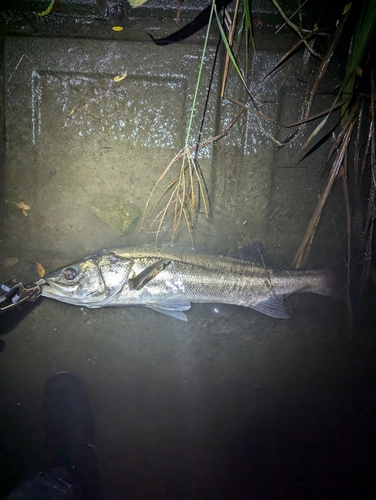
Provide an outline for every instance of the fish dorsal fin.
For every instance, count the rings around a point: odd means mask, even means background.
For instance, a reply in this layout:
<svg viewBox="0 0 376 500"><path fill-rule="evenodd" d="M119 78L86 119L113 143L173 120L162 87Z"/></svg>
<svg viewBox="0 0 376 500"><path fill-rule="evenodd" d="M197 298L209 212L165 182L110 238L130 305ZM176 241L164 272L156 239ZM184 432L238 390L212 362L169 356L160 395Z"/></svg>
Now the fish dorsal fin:
<svg viewBox="0 0 376 500"><path fill-rule="evenodd" d="M256 263L261 266L265 266L266 254L265 250L261 242L257 241L231 252L224 254L227 256L235 258L242 260L247 260Z"/></svg>
<svg viewBox="0 0 376 500"><path fill-rule="evenodd" d="M286 319L290 317L285 310L283 301L283 297L278 297L274 297L268 298L260 302L255 305L249 306L254 309L264 314L272 317L282 319Z"/></svg>
<svg viewBox="0 0 376 500"><path fill-rule="evenodd" d="M171 262L171 260L160 260L147 267L137 275L130 279L129 280L129 286L135 290L139 290L147 284L151 280L154 278L168 266Z"/></svg>

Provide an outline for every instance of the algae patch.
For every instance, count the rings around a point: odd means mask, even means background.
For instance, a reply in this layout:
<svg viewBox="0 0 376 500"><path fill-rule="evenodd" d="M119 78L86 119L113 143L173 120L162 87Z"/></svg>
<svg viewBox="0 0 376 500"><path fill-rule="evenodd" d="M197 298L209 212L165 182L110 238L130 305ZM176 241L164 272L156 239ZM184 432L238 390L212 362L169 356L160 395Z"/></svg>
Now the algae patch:
<svg viewBox="0 0 376 500"><path fill-rule="evenodd" d="M127 204L122 201L121 200L107 197L101 197L92 207L92 212L102 221L109 225L117 235L121 236L127 232L132 224L141 214L140 210L132 204Z"/></svg>

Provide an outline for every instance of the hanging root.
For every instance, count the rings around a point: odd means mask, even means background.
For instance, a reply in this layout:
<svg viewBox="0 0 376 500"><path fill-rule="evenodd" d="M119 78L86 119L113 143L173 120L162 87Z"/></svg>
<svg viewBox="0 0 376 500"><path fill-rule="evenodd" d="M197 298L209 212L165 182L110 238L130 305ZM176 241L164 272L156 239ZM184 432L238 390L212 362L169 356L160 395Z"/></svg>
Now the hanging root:
<svg viewBox="0 0 376 500"><path fill-rule="evenodd" d="M192 150L186 148L176 155L163 172L155 184L149 197L146 203L142 218L142 228L147 224L151 225L155 222L158 222L156 234L156 242L158 241L163 225L169 213L173 213L172 244L174 241L182 219L185 221L192 245L194 243L193 232L197 213L202 205L203 212L208 219L209 215L209 201L205 184L198 162L193 159ZM150 208L151 202L155 196L158 187L165 178L173 166L177 164L178 160L181 160L179 174L162 192ZM167 204L157 213L158 208L167 195L168 197Z"/></svg>
<svg viewBox="0 0 376 500"><path fill-rule="evenodd" d="M201 208L207 218L209 217L209 198L204 178L198 163L195 159L195 155L197 151L221 139L227 135L232 127L244 111L244 107L238 113L218 135L202 142L198 146L190 148L186 147L181 150L171 161L160 176L154 186L145 205L141 225L141 230L147 225L150 227L153 223L158 222L156 234L156 242L157 242L164 223L169 213L174 212L173 225L172 242L174 242L182 217L185 221L192 244L194 243L194 237L193 233L196 220L197 213ZM164 188L159 196L156 195L159 187L179 160L181 160L179 175ZM159 206L169 193L168 201L165 206L157 212Z"/></svg>

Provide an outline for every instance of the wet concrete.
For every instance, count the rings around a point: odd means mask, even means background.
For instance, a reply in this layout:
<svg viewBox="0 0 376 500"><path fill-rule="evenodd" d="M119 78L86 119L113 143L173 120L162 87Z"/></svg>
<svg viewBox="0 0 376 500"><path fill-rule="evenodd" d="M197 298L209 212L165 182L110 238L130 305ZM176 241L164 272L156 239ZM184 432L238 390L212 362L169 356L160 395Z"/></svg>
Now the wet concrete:
<svg viewBox="0 0 376 500"><path fill-rule="evenodd" d="M1 494L5 494L22 477L44 469L46 458L41 412L41 397L45 381L58 370L72 370L85 381L92 403L104 498L216 499L241 498L362 498L373 473L369 460L374 434L371 423L374 410L374 343L371 323L357 328L357 338L349 343L345 305L321 297L297 297L289 300L290 321L275 320L246 309L227 306L193 305L187 325L142 308L86 310L44 299L8 336L0 360L2 434ZM35 262L50 270L104 247L155 242L155 225L139 233L139 225L120 238L90 211L99 194L120 198L142 209L159 175L183 145L195 86L202 45L202 33L191 43L156 48L144 34L148 31L168 33L174 25L175 10L152 1L144 10L123 13L112 3L74 28L63 12L46 21L36 36L29 22L20 27L14 15L8 22L13 31L3 38L4 158L2 173L1 262L10 257L20 258L16 266L0 270L1 282L14 275L25 282L37 278ZM298 164L292 147L277 149L273 136L283 139L276 126L253 115L243 115L220 144L203 149L199 157L211 201L211 218L198 217L195 248L211 253L228 251L258 238L264 241L274 261L288 265L303 235L316 201L322 167L330 144ZM263 78L292 42L289 34L283 31L276 43L275 27L267 24L256 35L257 54L253 55L250 87L265 114L286 123L299 120L304 94L296 73L306 80L312 77L315 63L305 63L306 53L300 53L267 85L260 85ZM221 52L210 96L203 140L220 133L239 110L232 102L219 100ZM331 212L326 211L312 263L323 266L335 254L337 242L332 230ZM193 128L195 138L198 133L217 37L211 37ZM249 104L249 98L232 74L227 94ZM159 243L167 246L171 239L171 222L165 221ZM198 3L184 2L183 19L193 16ZM191 246L187 234L181 231L175 245ZM117 35L110 29L115 21L129 28ZM31 207L26 217L15 204L22 201ZM337 218L342 223L342 205L339 199ZM117 83L113 77L127 72L126 78ZM312 129L308 128L298 142L303 143ZM334 87L339 76L334 74L330 83Z"/></svg>

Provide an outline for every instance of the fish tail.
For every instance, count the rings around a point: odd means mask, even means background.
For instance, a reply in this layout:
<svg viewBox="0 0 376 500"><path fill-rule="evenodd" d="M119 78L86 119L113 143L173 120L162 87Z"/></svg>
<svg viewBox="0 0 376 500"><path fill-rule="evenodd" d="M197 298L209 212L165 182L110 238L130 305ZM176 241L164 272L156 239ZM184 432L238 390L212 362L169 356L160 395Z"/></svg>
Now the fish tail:
<svg viewBox="0 0 376 500"><path fill-rule="evenodd" d="M347 268L342 259L334 264L333 264L326 267L324 271L326 276L327 282L327 288L326 293L322 293L338 300L346 300L347 272Z"/></svg>

